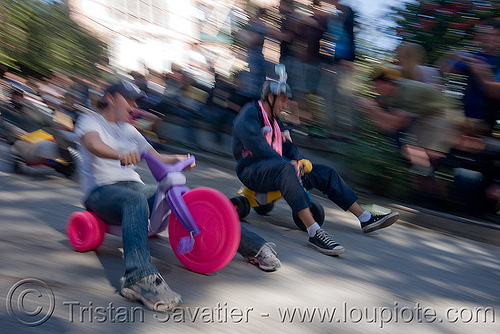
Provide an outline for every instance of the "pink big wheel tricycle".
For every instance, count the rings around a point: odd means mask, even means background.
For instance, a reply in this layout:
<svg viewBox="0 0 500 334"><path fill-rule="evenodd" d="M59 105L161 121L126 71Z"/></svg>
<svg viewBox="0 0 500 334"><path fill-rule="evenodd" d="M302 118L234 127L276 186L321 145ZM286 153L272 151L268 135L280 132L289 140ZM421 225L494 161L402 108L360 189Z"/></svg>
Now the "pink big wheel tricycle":
<svg viewBox="0 0 500 334"><path fill-rule="evenodd" d="M194 156L173 165L167 165L148 153L144 153L141 157L146 161L153 175L158 182L158 186L153 210L148 223L148 235L152 236L161 232L168 228L170 243L176 256L183 265L190 270L201 273L208 273L216 271L224 267L234 256L238 248L241 233L238 215L229 199L217 190L203 187L191 189L186 186L186 177L180 172L196 160ZM73 213L70 217L67 224L67 235L72 246L78 251L89 251L97 248L102 244L106 232L115 235L122 235L121 226L107 224L90 211L82 211Z"/></svg>

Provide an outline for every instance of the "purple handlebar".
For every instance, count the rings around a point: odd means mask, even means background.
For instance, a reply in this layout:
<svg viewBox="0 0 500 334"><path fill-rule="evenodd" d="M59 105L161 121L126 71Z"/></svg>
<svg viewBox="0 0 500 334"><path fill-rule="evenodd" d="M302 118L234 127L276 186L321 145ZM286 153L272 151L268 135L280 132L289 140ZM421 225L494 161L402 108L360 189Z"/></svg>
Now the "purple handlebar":
<svg viewBox="0 0 500 334"><path fill-rule="evenodd" d="M178 252L181 254L185 254L191 251L194 245L194 237L200 234L201 230L195 222L187 206L182 197L185 192L189 191L188 187L180 185L175 185L168 189L165 199L172 211L177 217L184 228L190 233L190 237L182 237L178 245ZM195 161L195 157L191 156L184 160L171 165L165 164L160 160L150 153L146 151L141 156L142 159L146 161L155 179L159 182L170 172L180 172L190 165Z"/></svg>
<svg viewBox="0 0 500 334"><path fill-rule="evenodd" d="M170 172L179 172L183 170L194 162L196 157L192 156L182 161L180 161L172 165L165 164L147 151L141 154L141 158L147 162L148 166L156 180L159 182Z"/></svg>

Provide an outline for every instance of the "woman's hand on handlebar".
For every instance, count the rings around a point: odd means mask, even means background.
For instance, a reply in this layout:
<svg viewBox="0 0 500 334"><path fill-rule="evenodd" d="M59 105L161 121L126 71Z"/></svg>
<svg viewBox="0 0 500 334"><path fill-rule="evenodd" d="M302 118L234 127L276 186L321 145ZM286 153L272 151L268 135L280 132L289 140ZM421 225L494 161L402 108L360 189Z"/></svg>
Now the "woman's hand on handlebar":
<svg viewBox="0 0 500 334"><path fill-rule="evenodd" d="M183 161L190 157L190 154L183 155L181 154L161 154L156 151L156 150L152 149L148 151L150 153L159 159L164 163L167 164L172 165L178 162ZM194 162L186 168L184 168L188 170L195 166Z"/></svg>
<svg viewBox="0 0 500 334"><path fill-rule="evenodd" d="M187 159L191 156L190 154L184 155L179 154L175 155L178 161L183 161ZM196 163L194 162L185 168L185 170L189 170L195 167Z"/></svg>
<svg viewBox="0 0 500 334"><path fill-rule="evenodd" d="M140 155L136 152L129 152L131 153L121 154L119 155L119 159L123 165L137 165L141 160L141 159Z"/></svg>

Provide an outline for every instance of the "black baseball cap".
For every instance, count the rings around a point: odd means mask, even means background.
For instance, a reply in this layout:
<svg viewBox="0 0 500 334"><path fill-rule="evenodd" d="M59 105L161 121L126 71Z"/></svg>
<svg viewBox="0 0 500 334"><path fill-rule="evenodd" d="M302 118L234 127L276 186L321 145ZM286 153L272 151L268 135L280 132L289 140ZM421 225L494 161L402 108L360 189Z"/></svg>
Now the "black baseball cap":
<svg viewBox="0 0 500 334"><path fill-rule="evenodd" d="M112 94L117 93L121 94L123 97L130 99L137 100L145 96L144 92L143 92L134 84L130 82L124 81L120 82L112 85L106 88L105 93L105 94L108 93Z"/></svg>

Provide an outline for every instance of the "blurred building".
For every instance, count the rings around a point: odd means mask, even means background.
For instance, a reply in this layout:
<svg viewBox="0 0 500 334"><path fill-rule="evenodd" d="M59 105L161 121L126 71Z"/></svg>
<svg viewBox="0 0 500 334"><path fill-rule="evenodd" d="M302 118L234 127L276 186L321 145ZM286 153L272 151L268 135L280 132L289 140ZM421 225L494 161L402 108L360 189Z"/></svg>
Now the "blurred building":
<svg viewBox="0 0 500 334"><path fill-rule="evenodd" d="M162 71L168 70L173 62L182 62L188 45L199 37L198 24L199 11L196 7L196 0L66 0L72 14L72 18L79 24L94 33L109 45L110 65L114 67L128 71L133 69L144 73L146 68Z"/></svg>
<svg viewBox="0 0 500 334"><path fill-rule="evenodd" d="M202 42L205 52L217 59L215 66L219 71L228 74L234 62L234 56L231 52L229 46L232 42L233 30L249 18L244 9L250 6L276 7L280 0L63 0L70 8L72 19L93 33L108 44L111 66L126 71L135 70L145 74L147 68L162 72L170 70L172 62L187 66L192 52L192 42L197 41Z"/></svg>

